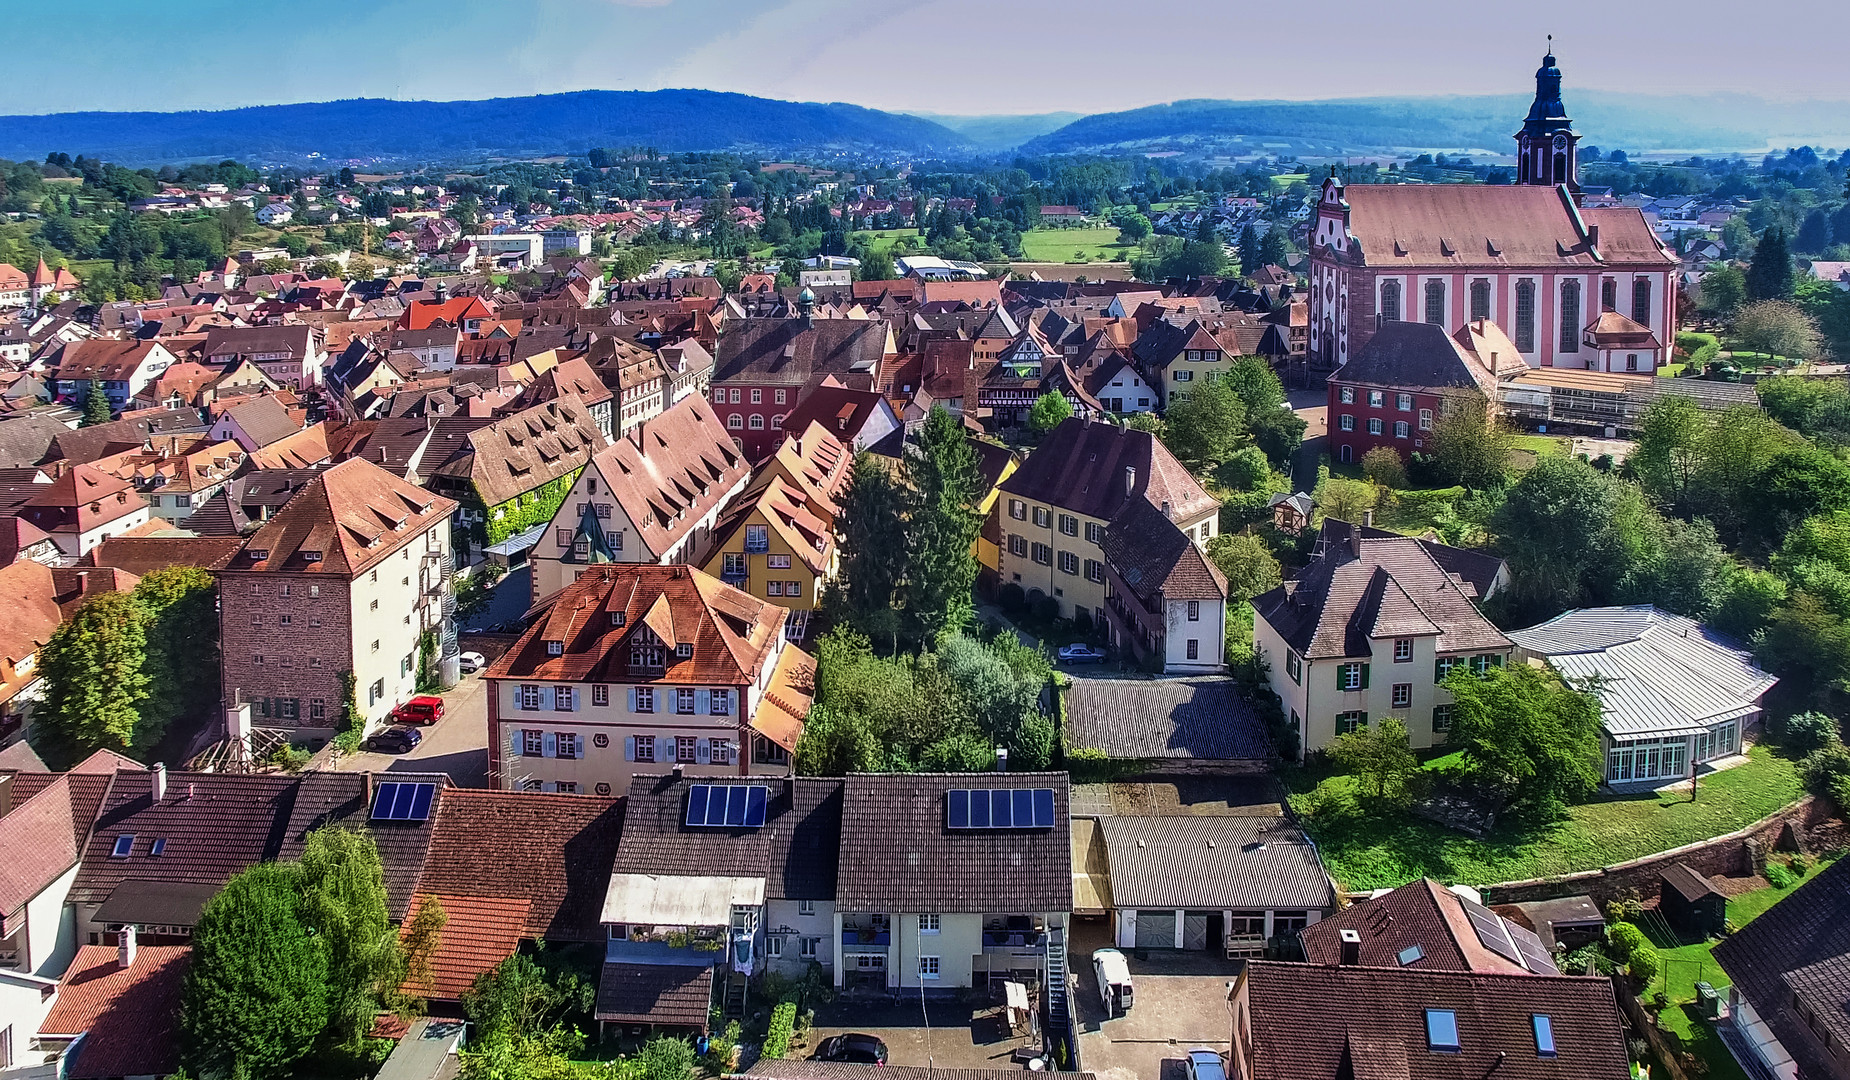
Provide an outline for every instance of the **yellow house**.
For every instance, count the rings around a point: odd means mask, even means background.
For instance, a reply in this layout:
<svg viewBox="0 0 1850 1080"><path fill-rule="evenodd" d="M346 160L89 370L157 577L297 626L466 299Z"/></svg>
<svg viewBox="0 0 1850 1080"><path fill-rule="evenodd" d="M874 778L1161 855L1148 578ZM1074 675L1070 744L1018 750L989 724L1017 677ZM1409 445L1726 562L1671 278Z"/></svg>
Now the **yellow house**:
<svg viewBox="0 0 1850 1080"><path fill-rule="evenodd" d="M715 543L703 570L736 589L791 610L784 629L789 640L801 641L824 584L837 572L838 556L832 521L795 486L776 474L761 477L715 527Z"/></svg>
<svg viewBox="0 0 1850 1080"><path fill-rule="evenodd" d="M973 553L978 561L982 577L987 587L994 587L1000 574L1002 533L992 512L1001 494L1001 486L1019 469L1021 459L1009 448L971 436L970 441L978 459L978 471L984 482L984 491L977 505L984 523L973 546Z"/></svg>

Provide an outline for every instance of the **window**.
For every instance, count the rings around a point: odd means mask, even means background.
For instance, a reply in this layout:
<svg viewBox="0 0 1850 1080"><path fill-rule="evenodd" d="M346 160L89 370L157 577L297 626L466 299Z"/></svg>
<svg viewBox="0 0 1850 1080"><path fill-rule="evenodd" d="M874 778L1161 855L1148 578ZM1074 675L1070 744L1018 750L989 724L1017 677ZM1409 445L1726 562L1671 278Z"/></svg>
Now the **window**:
<svg viewBox="0 0 1850 1080"><path fill-rule="evenodd" d="M683 764L695 763L696 757L697 738L690 736L675 736L675 746L676 762Z"/></svg>
<svg viewBox="0 0 1850 1080"><path fill-rule="evenodd" d="M655 691L653 687L636 687L634 691L635 713L651 714L655 712Z"/></svg>
<svg viewBox="0 0 1850 1080"><path fill-rule="evenodd" d="M1409 437L1410 433L1409 424L1404 421L1396 421L1394 425L1394 436L1398 439L1405 439Z"/></svg>
<svg viewBox="0 0 1850 1080"><path fill-rule="evenodd" d="M1059 530L1063 535L1072 536L1078 535L1078 519L1062 512L1059 516Z"/></svg>
<svg viewBox="0 0 1850 1080"><path fill-rule="evenodd" d="M789 569L791 565L791 555L781 555L771 554L767 555L766 562L767 569Z"/></svg>
<svg viewBox="0 0 1850 1080"><path fill-rule="evenodd" d="M1084 574L1087 580L1096 583L1103 583L1105 576L1104 565L1100 560L1086 559L1084 563Z"/></svg>
<svg viewBox="0 0 1850 1080"><path fill-rule="evenodd" d="M1028 552L1027 540L1023 536L1011 534L1007 539L1009 554L1017 556L1026 556Z"/></svg>
<svg viewBox="0 0 1850 1080"><path fill-rule="evenodd" d="M375 639L371 643L370 651L374 653L378 653L380 644L379 640Z"/></svg>
<svg viewBox="0 0 1850 1080"><path fill-rule="evenodd" d="M1011 499L1009 502L1009 513L1011 517L1017 520L1026 520L1027 516L1027 507L1025 503L1019 500Z"/></svg>
<svg viewBox="0 0 1850 1080"><path fill-rule="evenodd" d="M1339 417L1339 430L1348 431L1353 431L1355 428L1355 417L1350 414L1341 414Z"/></svg>
<svg viewBox="0 0 1850 1080"><path fill-rule="evenodd" d="M309 596L312 598L319 598L319 585L311 584L309 587Z"/></svg>
<svg viewBox="0 0 1850 1080"><path fill-rule="evenodd" d="M748 426L751 431L763 430L765 427L765 417L761 414L752 414L749 418Z"/></svg>
<svg viewBox="0 0 1850 1080"><path fill-rule="evenodd" d="M288 614L279 615L279 625L287 626L292 624L292 616Z"/></svg>
<svg viewBox="0 0 1850 1080"><path fill-rule="evenodd" d="M723 738L709 738L709 757L712 764L717 765L729 765L734 763L734 749L730 740Z"/></svg>
<svg viewBox="0 0 1850 1080"><path fill-rule="evenodd" d="M544 733L537 730L522 730L522 756L541 757L544 753Z"/></svg>
<svg viewBox="0 0 1850 1080"><path fill-rule="evenodd" d="M685 715L689 715L695 713L695 691L691 688L683 688L676 689L676 702L675 713Z"/></svg>
<svg viewBox="0 0 1850 1080"><path fill-rule="evenodd" d="M1036 527L1044 528L1049 527L1051 520L1051 512L1046 507L1033 507L1033 522Z"/></svg>
<svg viewBox="0 0 1850 1080"><path fill-rule="evenodd" d="M806 960L813 960L818 958L819 948L821 937L799 937L799 958Z"/></svg>
<svg viewBox="0 0 1850 1080"><path fill-rule="evenodd" d="M778 405L783 405L787 403L787 391L784 389L776 389L774 392L774 403Z"/></svg>
<svg viewBox="0 0 1850 1080"><path fill-rule="evenodd" d="M758 388L753 388L750 392L750 400L751 404L762 404L763 398L763 390Z"/></svg>
<svg viewBox="0 0 1850 1080"><path fill-rule="evenodd" d="M1191 600L1186 602L1186 615L1187 621L1199 621L1199 601Z"/></svg>
<svg viewBox="0 0 1850 1080"><path fill-rule="evenodd" d="M1471 669L1477 676L1483 676L1491 666L1502 666L1502 657L1492 654L1483 654L1471 658Z"/></svg>
<svg viewBox="0 0 1850 1080"><path fill-rule="evenodd" d="M766 944L766 955L773 958L782 958L784 951L784 941L782 936L777 934L767 935Z"/></svg>
<svg viewBox="0 0 1850 1080"><path fill-rule="evenodd" d="M780 581L769 581L766 585L766 592L768 596L775 597L781 597L783 594L783 583Z"/></svg>
<svg viewBox="0 0 1850 1080"><path fill-rule="evenodd" d="M1188 369L1177 369L1174 374L1174 381L1179 382L1192 381L1194 372Z"/></svg>
<svg viewBox="0 0 1850 1080"><path fill-rule="evenodd" d="M1413 406L1413 396L1408 393L1398 393L1396 397L1396 409L1403 412L1412 410Z"/></svg>
<svg viewBox="0 0 1850 1080"><path fill-rule="evenodd" d="M1339 401L1343 404L1352 404L1355 399L1355 395L1354 388L1349 386L1342 386L1339 392Z"/></svg>
<svg viewBox="0 0 1850 1080"><path fill-rule="evenodd" d="M800 900L798 903L798 914L804 916L814 916L816 913L816 902L813 900Z"/></svg>
<svg viewBox="0 0 1850 1080"><path fill-rule="evenodd" d="M798 597L802 595L801 581L785 581L785 597Z"/></svg>
<svg viewBox="0 0 1850 1080"><path fill-rule="evenodd" d="M785 417L785 414L777 414L772 416L770 426L772 430L782 430ZM780 397L782 392L780 391Z"/></svg>
<svg viewBox="0 0 1850 1080"><path fill-rule="evenodd" d="M1422 431L1428 431L1432 429L1433 425L1433 417L1432 410L1428 409L1420 409L1418 415L1418 429Z"/></svg>
<svg viewBox="0 0 1850 1080"><path fill-rule="evenodd" d="M919 975L921 979L938 979L940 975L940 958L936 956L919 956Z"/></svg>
<svg viewBox="0 0 1850 1080"><path fill-rule="evenodd" d="M1104 538L1104 525L1088 522L1085 527L1085 539L1090 543L1101 546Z"/></svg>
<svg viewBox="0 0 1850 1080"><path fill-rule="evenodd" d="M369 611L378 611L378 600L374 599L370 601Z"/></svg>
<svg viewBox="0 0 1850 1080"><path fill-rule="evenodd" d="M310 700L309 709L309 718L312 720L326 720L326 706L325 699L315 698Z"/></svg>
<svg viewBox="0 0 1850 1080"><path fill-rule="evenodd" d="M731 690L723 688L711 690L709 705L709 715L731 715Z"/></svg>
<svg viewBox="0 0 1850 1080"><path fill-rule="evenodd" d="M1401 285L1399 281L1390 279L1382 282L1380 290L1380 321L1399 321L1401 306Z"/></svg>
<svg viewBox="0 0 1850 1080"><path fill-rule="evenodd" d="M656 759L655 754L655 737L651 735L638 735L634 737L635 743L635 760L639 762L653 763Z"/></svg>
<svg viewBox="0 0 1850 1080"><path fill-rule="evenodd" d="M1490 318L1491 286L1489 280L1479 279L1472 283L1470 290L1470 318L1474 320Z"/></svg>
<svg viewBox="0 0 1850 1080"><path fill-rule="evenodd" d="M1632 315L1633 320L1648 327L1651 321L1652 311L1652 284L1649 278L1639 277L1633 280Z"/></svg>
<svg viewBox="0 0 1850 1080"><path fill-rule="evenodd" d="M1449 703L1435 706L1432 719L1432 731L1436 735L1449 733L1452 728L1455 706Z"/></svg>
<svg viewBox="0 0 1850 1080"><path fill-rule="evenodd" d="M1366 711L1347 711L1336 714L1336 731L1337 735L1351 734L1368 727L1368 723Z"/></svg>
<svg viewBox="0 0 1850 1080"><path fill-rule="evenodd" d="M1190 660L1195 660L1199 659L1199 639L1186 639L1186 658Z"/></svg>
<svg viewBox="0 0 1850 1080"><path fill-rule="evenodd" d="M940 932L940 915L936 913L923 913L918 916L919 922L919 932L927 934L936 934Z"/></svg>
<svg viewBox="0 0 1850 1080"><path fill-rule="evenodd" d="M728 416L727 421L727 427L731 430L742 430L744 426L743 417L739 414L734 413Z"/></svg>
<svg viewBox="0 0 1850 1080"><path fill-rule="evenodd" d="M593 684L592 689L592 702L594 706L605 707L609 705L609 686L605 684Z"/></svg>
<svg viewBox="0 0 1850 1080"><path fill-rule="evenodd" d="M556 735L556 756L560 758L576 759L582 757L582 737L575 734L560 733Z"/></svg>
<svg viewBox="0 0 1850 1080"><path fill-rule="evenodd" d="M1368 405L1372 408L1379 408L1384 406L1384 392L1380 390L1370 390L1368 393Z"/></svg>
<svg viewBox="0 0 1850 1080"><path fill-rule="evenodd" d="M1034 562L1043 565L1052 565L1052 549L1047 545L1034 542L1031 546L1031 557Z"/></svg>
<svg viewBox="0 0 1850 1080"><path fill-rule="evenodd" d="M574 687L559 687L554 690L555 698L555 710L568 712L576 711L576 700Z"/></svg>
<svg viewBox="0 0 1850 1080"><path fill-rule="evenodd" d="M744 577L748 573L745 555L741 552L727 552L723 554L722 569L722 575L732 577Z"/></svg>
<svg viewBox="0 0 1850 1080"><path fill-rule="evenodd" d="M647 626L640 626L635 631L631 640L630 663L632 668L660 669L665 666L666 651L662 642Z"/></svg>
<svg viewBox="0 0 1850 1080"><path fill-rule="evenodd" d="M741 404L741 390L736 388L730 389L730 404ZM727 391L721 391L723 396Z"/></svg>
<svg viewBox="0 0 1850 1080"><path fill-rule="evenodd" d="M1397 683L1392 685L1392 696L1391 703L1393 708L1406 708L1411 706L1412 688L1412 683Z"/></svg>
<svg viewBox="0 0 1850 1080"><path fill-rule="evenodd" d="M135 838L133 834L127 834L116 837L111 854L114 858L124 858L130 856Z"/></svg>
<svg viewBox="0 0 1850 1080"><path fill-rule="evenodd" d="M1429 280L1425 286L1425 302L1424 319L1426 323L1443 325L1447 324L1445 286L1443 282L1438 280Z"/></svg>
<svg viewBox="0 0 1850 1080"><path fill-rule="evenodd" d="M1465 658L1459 657L1441 657L1436 660L1435 671L1435 683L1442 683L1451 673L1457 667L1465 662Z"/></svg>
<svg viewBox="0 0 1850 1080"><path fill-rule="evenodd" d="M1606 278L1602 280L1601 293L1602 311L1617 311L1617 284L1615 279Z"/></svg>
<svg viewBox="0 0 1850 1080"><path fill-rule="evenodd" d="M550 640L545 642L547 656L560 656L563 652L563 642L556 640Z"/></svg>
<svg viewBox="0 0 1850 1080"><path fill-rule="evenodd" d="M1638 370L1638 355L1634 353L1627 354L1626 371L1634 372Z"/></svg>
<svg viewBox="0 0 1850 1080"><path fill-rule="evenodd" d="M1403 967L1412 965L1424 957L1423 947L1418 944L1413 944L1399 951L1397 955L1398 964Z"/></svg>
<svg viewBox="0 0 1850 1080"><path fill-rule="evenodd" d="M1339 689L1345 691L1353 691L1368 688L1368 665L1363 663L1346 663L1338 666Z"/></svg>
<svg viewBox="0 0 1850 1080"><path fill-rule="evenodd" d="M1534 281L1525 279L1517 282L1515 289L1515 345L1522 352L1535 352L1536 327L1535 286Z"/></svg>
<svg viewBox="0 0 1850 1080"><path fill-rule="evenodd" d="M1564 353L1578 353L1580 346L1580 284L1578 280L1570 279L1562 283L1560 297L1560 337L1559 350Z"/></svg>
<svg viewBox="0 0 1850 1080"><path fill-rule="evenodd" d="M1556 1056L1556 1051L1551 1016L1544 1014L1533 1014L1531 1019L1537 1055L1544 1058L1552 1058Z"/></svg>
<svg viewBox="0 0 1850 1080"><path fill-rule="evenodd" d="M518 689L520 710L533 711L540 709L541 691L540 686L529 684L521 684Z"/></svg>
<svg viewBox="0 0 1850 1080"><path fill-rule="evenodd" d="M1429 1009L1424 1011L1429 1049L1436 1051L1454 1052L1459 1050L1460 1046L1455 1012L1451 1010Z"/></svg>
<svg viewBox="0 0 1850 1080"><path fill-rule="evenodd" d="M1374 435L1381 435L1384 431L1384 423L1382 419L1378 417L1369 417L1367 428L1369 434Z"/></svg>
<svg viewBox="0 0 1850 1080"><path fill-rule="evenodd" d="M1074 553L1062 551L1058 553L1059 570L1064 573L1077 575L1079 569L1079 560Z"/></svg>
<svg viewBox="0 0 1850 1080"><path fill-rule="evenodd" d="M1287 673L1294 683L1302 684L1302 660L1294 651L1288 650L1286 663Z"/></svg>

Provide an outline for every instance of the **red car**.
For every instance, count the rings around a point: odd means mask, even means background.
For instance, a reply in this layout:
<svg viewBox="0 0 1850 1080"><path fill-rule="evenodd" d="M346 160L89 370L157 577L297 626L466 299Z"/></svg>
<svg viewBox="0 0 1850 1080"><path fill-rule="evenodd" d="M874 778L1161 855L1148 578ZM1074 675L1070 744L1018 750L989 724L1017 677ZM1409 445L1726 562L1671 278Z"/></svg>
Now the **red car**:
<svg viewBox="0 0 1850 1080"><path fill-rule="evenodd" d="M390 715L395 722L428 726L437 722L444 714L444 703L442 698L432 695L419 695L396 707Z"/></svg>

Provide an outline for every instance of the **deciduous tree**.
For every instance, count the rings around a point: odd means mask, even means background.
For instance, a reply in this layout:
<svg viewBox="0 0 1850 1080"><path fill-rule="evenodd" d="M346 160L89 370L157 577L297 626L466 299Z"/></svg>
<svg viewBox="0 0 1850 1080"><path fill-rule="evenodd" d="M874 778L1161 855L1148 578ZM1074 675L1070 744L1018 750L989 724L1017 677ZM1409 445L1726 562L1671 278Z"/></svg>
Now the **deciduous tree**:
<svg viewBox="0 0 1850 1080"><path fill-rule="evenodd" d="M1206 551L1207 558L1226 576L1230 601L1246 600L1275 588L1282 582L1282 566L1263 541L1253 534L1218 534L1209 541Z"/></svg>
<svg viewBox="0 0 1850 1080"><path fill-rule="evenodd" d="M1372 726L1339 736L1330 743L1327 751L1332 760L1346 773L1353 775L1366 791L1378 799L1403 802L1413 792L1422 774L1420 764L1410 748L1407 729L1400 719L1389 717Z"/></svg>
<svg viewBox="0 0 1850 1080"><path fill-rule="evenodd" d="M389 915L381 863L374 840L365 833L342 828L322 828L309 834L301 858L302 920L326 946L327 1036L333 1046L350 1051L359 1048L383 1002L395 994L405 969L397 929Z"/></svg>
<svg viewBox="0 0 1850 1080"><path fill-rule="evenodd" d="M1739 346L1746 351L1790 358L1811 359L1820 354L1822 341L1816 322L1797 305L1779 300L1765 300L1750 304L1739 310L1732 324L1732 335Z"/></svg>
<svg viewBox="0 0 1850 1080"><path fill-rule="evenodd" d="M212 574L200 568L178 566L154 570L142 578L132 593L144 612L146 658L144 668L149 689L134 736L135 747L145 749L155 745L176 718L201 715L216 704L219 693L219 645L216 606L216 581Z"/></svg>
<svg viewBox="0 0 1850 1080"><path fill-rule="evenodd" d="M1522 816L1545 821L1559 815L1567 805L1581 801L1596 788L1603 774L1599 751L1600 703L1595 693L1568 686L1547 669L1522 665L1488 668L1481 676L1463 667L1455 669L1443 684L1454 698L1453 726L1447 744L1460 747L1468 770L1480 784L1499 793L1511 810Z"/></svg>
<svg viewBox="0 0 1850 1080"><path fill-rule="evenodd" d="M134 746L143 702L148 698L147 647L144 610L129 593L97 593L79 607L73 616L54 631L40 653L40 669L45 688L35 727L65 753L80 755L101 747L124 751Z"/></svg>
<svg viewBox="0 0 1850 1080"><path fill-rule="evenodd" d="M1436 421L1431 438L1434 471L1442 481L1475 489L1498 487L1507 481L1514 441L1506 425L1490 412L1487 402L1475 395L1460 395L1450 401Z"/></svg>
<svg viewBox="0 0 1850 1080"><path fill-rule="evenodd" d="M1071 405L1062 394L1053 390L1049 390L1034 401L1030 409L1028 420L1028 428L1039 435L1050 431L1072 415Z"/></svg>
<svg viewBox="0 0 1850 1080"><path fill-rule="evenodd" d="M1218 379L1197 385L1180 400L1171 400L1165 420L1166 432L1165 443L1182 463L1197 472L1210 472L1234 452L1246 430L1244 405L1228 384Z"/></svg>
<svg viewBox="0 0 1850 1080"><path fill-rule="evenodd" d="M977 458L960 421L940 406L934 406L920 431L919 452L906 458L905 470L910 491L910 512L905 523L907 561L904 584L906 614L916 640L927 641L943 632L961 630L973 612L972 590L978 569L972 548L983 521L977 509L982 483L977 467Z"/></svg>

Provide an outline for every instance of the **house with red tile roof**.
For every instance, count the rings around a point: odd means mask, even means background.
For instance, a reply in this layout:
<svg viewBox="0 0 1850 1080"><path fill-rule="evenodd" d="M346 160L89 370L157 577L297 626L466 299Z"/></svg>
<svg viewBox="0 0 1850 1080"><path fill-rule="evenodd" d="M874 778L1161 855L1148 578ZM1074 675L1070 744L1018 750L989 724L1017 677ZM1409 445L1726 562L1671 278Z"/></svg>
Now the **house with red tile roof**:
<svg viewBox="0 0 1850 1080"><path fill-rule="evenodd" d="M82 403L92 382L100 383L110 402L112 411L120 411L152 381L177 361L177 357L158 341L98 339L73 342L64 347L54 374L56 392L63 400Z"/></svg>
<svg viewBox="0 0 1850 1080"><path fill-rule="evenodd" d="M81 287L81 282L66 268L60 267L54 271L50 269L41 256L29 281L33 306L43 306L60 303L71 298Z"/></svg>
<svg viewBox="0 0 1850 1080"><path fill-rule="evenodd" d="M41 694L38 653L63 619L54 595L55 589L51 567L23 557L0 569L0 746L25 738L33 706Z"/></svg>
<svg viewBox="0 0 1850 1080"><path fill-rule="evenodd" d="M87 463L71 467L47 485L42 485L20 510L21 517L51 537L65 555L79 557L110 536L122 534L149 521L149 502L126 480Z"/></svg>
<svg viewBox="0 0 1850 1080"><path fill-rule="evenodd" d="M140 945L131 943L120 946L83 946L58 984L57 1001L39 1029L37 1042L66 1056L74 1052L75 1058L63 1061L59 1075L73 1080L112 1080L119 1077L165 1076L179 1069L181 1046L181 1008L184 978L191 959L190 945Z"/></svg>
<svg viewBox="0 0 1850 1080"><path fill-rule="evenodd" d="M488 685L491 783L503 789L608 793L626 787L630 776L665 763L706 775L785 774L814 692L814 660L786 639L787 609L765 602L690 566L618 564L592 567L553 598L537 621L483 676Z"/></svg>

